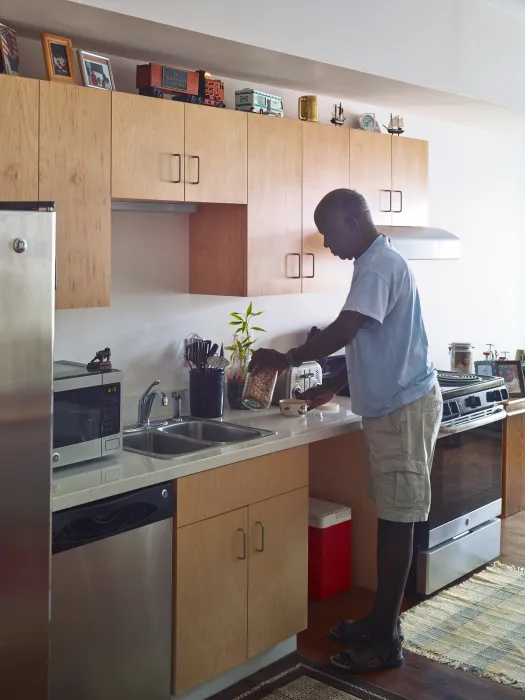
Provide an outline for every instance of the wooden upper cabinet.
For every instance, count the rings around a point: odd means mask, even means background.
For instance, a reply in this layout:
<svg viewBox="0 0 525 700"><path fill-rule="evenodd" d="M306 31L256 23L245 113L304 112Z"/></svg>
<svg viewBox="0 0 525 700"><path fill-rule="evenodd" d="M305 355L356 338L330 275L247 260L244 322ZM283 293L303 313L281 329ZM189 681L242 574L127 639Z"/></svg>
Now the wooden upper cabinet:
<svg viewBox="0 0 525 700"><path fill-rule="evenodd" d="M185 170L185 200L191 202L201 202L247 204L247 114L237 111L185 104L185 155L186 159Z"/></svg>
<svg viewBox="0 0 525 700"><path fill-rule="evenodd" d="M184 104L172 101L115 92L112 92L112 179L111 194L114 199L152 201L184 201Z"/></svg>
<svg viewBox="0 0 525 700"><path fill-rule="evenodd" d="M423 226L427 224L428 214L428 142L416 139L393 136L392 144L392 224L399 226Z"/></svg>
<svg viewBox="0 0 525 700"><path fill-rule="evenodd" d="M248 119L248 203L247 290L248 296L274 295L301 292L302 212L302 121L249 114Z"/></svg>
<svg viewBox="0 0 525 700"><path fill-rule="evenodd" d="M243 508L175 530L174 607L174 632L173 695L178 695L215 677L237 666L246 660L247 646L248 544L247 508Z"/></svg>
<svg viewBox="0 0 525 700"><path fill-rule="evenodd" d="M38 201L38 134L39 112L39 81L5 75L0 75L0 201Z"/></svg>
<svg viewBox="0 0 525 700"><path fill-rule="evenodd" d="M319 233L314 221L314 211L320 200L331 190L349 187L349 130L328 125L303 122L303 214L302 237L302 292L316 292L344 290L349 288L353 267L348 261L343 261L331 254L330 250L324 247L324 237Z"/></svg>
<svg viewBox="0 0 525 700"><path fill-rule="evenodd" d="M58 309L106 306L110 305L111 205L110 181L111 165L111 94L105 91L49 82L40 82L40 125L39 200L55 200L57 212L57 279L56 304Z"/></svg>
<svg viewBox="0 0 525 700"><path fill-rule="evenodd" d="M392 137L388 134L352 129L350 133L350 187L363 195L367 201L375 225L391 225L391 206L390 202L391 180L391 147Z"/></svg>
<svg viewBox="0 0 525 700"><path fill-rule="evenodd" d="M248 635L248 654L250 658L305 629L307 625L308 589L308 486L249 506Z"/></svg>

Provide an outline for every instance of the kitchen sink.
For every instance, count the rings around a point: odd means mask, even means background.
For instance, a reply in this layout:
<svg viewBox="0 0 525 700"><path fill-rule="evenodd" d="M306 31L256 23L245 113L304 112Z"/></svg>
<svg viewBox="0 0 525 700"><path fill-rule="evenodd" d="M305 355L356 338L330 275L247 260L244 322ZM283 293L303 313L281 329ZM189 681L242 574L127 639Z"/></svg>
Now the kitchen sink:
<svg viewBox="0 0 525 700"><path fill-rule="evenodd" d="M179 455L205 450L213 447L229 444L236 444L276 434L274 432L226 423L187 417L156 426L151 426L140 429L133 428L124 432L123 444L124 450L134 452L161 459L170 459Z"/></svg>
<svg viewBox="0 0 525 700"><path fill-rule="evenodd" d="M184 436L198 440L217 443L235 443L258 438L271 433L247 427L217 422L188 418L181 421L159 429L163 434Z"/></svg>
<svg viewBox="0 0 525 700"><path fill-rule="evenodd" d="M169 459L178 455L199 451L212 445L205 442L193 440L185 437L167 435L161 432L157 429L147 429L124 435L123 442L124 449L130 451L154 456L164 459Z"/></svg>

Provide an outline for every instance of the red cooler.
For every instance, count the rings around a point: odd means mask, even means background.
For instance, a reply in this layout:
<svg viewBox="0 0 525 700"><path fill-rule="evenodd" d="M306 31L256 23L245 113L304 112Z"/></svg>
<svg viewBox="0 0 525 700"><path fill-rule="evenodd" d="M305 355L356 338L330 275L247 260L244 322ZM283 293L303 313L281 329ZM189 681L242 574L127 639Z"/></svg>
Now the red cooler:
<svg viewBox="0 0 525 700"><path fill-rule="evenodd" d="M351 509L346 506L317 499L309 498L309 597L314 600L324 600L340 594L350 589L351 585Z"/></svg>

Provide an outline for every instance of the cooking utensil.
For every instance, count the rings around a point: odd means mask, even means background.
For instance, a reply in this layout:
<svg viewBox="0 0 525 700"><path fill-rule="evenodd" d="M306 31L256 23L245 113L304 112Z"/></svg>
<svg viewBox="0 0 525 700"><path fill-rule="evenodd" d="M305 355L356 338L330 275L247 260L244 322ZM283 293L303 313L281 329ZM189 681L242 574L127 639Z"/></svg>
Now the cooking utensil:
<svg viewBox="0 0 525 700"><path fill-rule="evenodd" d="M223 371L228 367L230 363L226 358L214 355L208 357L206 361L206 366L210 369L214 370Z"/></svg>

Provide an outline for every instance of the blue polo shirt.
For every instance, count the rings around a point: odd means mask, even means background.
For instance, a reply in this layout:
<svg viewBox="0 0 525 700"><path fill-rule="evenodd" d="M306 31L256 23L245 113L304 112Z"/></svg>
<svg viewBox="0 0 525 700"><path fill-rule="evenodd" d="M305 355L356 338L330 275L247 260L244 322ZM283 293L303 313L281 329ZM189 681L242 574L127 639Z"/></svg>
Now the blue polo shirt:
<svg viewBox="0 0 525 700"><path fill-rule="evenodd" d="M346 356L353 412L364 417L378 417L389 413L420 398L429 392L436 379L435 367L428 357L428 341L422 317L418 290L411 270L407 262L386 237L380 235L374 242L355 262L351 288L343 309L358 312L367 318L354 339L346 348Z"/></svg>

